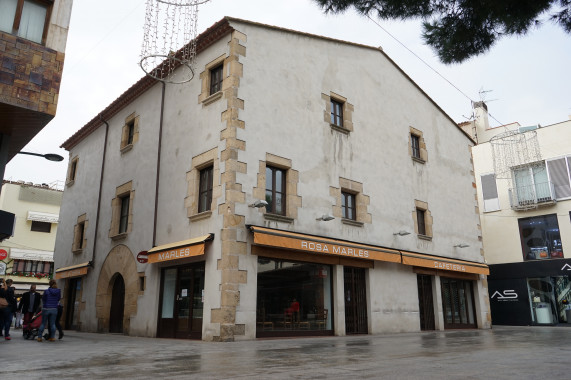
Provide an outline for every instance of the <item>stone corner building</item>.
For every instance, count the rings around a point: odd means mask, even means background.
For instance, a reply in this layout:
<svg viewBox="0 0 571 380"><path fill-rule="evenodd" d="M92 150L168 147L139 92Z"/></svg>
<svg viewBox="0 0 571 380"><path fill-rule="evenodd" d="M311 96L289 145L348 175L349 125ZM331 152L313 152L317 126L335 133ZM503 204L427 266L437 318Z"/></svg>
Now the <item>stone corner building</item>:
<svg viewBox="0 0 571 380"><path fill-rule="evenodd" d="M226 17L197 37L197 74L187 85L165 85L145 76L62 145L70 152L70 164L56 245L56 277L65 281L65 325L85 331L118 332L131 335L230 341L275 336L370 334L453 328L487 328L491 327L486 279L488 269L483 260L470 150L474 142L407 76L379 49Z"/></svg>

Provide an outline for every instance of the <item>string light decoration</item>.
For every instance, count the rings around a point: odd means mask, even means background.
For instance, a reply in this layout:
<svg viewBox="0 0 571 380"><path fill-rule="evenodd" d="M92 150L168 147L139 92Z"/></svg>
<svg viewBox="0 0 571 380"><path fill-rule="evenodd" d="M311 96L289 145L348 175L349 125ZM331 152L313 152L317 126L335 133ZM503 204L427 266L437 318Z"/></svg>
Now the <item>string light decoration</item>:
<svg viewBox="0 0 571 380"><path fill-rule="evenodd" d="M512 171L518 167L535 165L542 166L542 159L536 131L535 130L527 131L522 133L517 130L507 131L497 135L490 139L490 145L491 143L495 175L497 179L512 179Z"/></svg>
<svg viewBox="0 0 571 380"><path fill-rule="evenodd" d="M160 81L176 84L188 82L194 77L195 69L196 46L198 11L198 6L211 0L147 0L144 28L144 35L140 58L140 66L147 75Z"/></svg>
<svg viewBox="0 0 571 380"><path fill-rule="evenodd" d="M542 183L534 183L534 179L546 169L542 159L536 131L534 130L523 132L516 130L505 132L495 136L490 140L496 179L503 179L508 181L510 205L514 210L527 210L537 208L539 204L551 201L550 190Z"/></svg>

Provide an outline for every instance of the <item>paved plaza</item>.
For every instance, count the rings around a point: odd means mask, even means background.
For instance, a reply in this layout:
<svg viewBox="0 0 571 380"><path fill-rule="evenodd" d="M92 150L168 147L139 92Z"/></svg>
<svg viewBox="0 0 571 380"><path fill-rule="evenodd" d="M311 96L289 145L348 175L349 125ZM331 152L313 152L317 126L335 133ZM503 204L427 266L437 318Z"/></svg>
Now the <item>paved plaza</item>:
<svg viewBox="0 0 571 380"><path fill-rule="evenodd" d="M61 341L41 343L22 339L20 329L12 332L13 341L0 341L1 362L0 377L6 379L181 379L438 379L571 379L569 360L571 356L571 327L494 327L494 330L463 330L366 336L272 339L227 343L131 337L109 334L97 334L68 331Z"/></svg>

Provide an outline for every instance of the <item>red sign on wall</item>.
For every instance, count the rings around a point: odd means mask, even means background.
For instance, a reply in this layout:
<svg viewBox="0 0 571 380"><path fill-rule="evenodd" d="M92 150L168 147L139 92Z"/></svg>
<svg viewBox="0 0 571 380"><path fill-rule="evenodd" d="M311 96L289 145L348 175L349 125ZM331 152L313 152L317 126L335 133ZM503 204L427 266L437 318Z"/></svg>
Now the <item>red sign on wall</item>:
<svg viewBox="0 0 571 380"><path fill-rule="evenodd" d="M0 260L3 260L7 258L7 251L3 249L0 249Z"/></svg>
<svg viewBox="0 0 571 380"><path fill-rule="evenodd" d="M140 263L146 263L148 262L148 258L147 251L142 251L138 253L137 257L137 261Z"/></svg>

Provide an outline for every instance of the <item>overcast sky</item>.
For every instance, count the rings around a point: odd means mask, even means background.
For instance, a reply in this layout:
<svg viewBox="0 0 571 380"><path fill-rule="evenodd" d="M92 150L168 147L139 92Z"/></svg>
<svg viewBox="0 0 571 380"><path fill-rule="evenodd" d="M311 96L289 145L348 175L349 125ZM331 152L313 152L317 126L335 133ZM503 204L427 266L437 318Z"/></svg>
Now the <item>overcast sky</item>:
<svg viewBox="0 0 571 380"><path fill-rule="evenodd" d="M65 63L56 117L26 146L25 151L40 153L58 153L66 158L63 162L51 162L30 156L18 155L7 165L4 179L40 183L64 182L66 176L68 153L59 146L144 75L138 64L142 41L146 0L74 0L66 51ZM473 100L481 100L482 89L491 115L498 121L490 120L492 126L518 121L523 125L540 124L544 126L569 119L571 112L571 36L547 22L540 28L521 38L505 38L495 45L487 54L476 57L463 64L447 66L440 64L433 52L422 44L420 22L378 22L389 32ZM466 121L471 114L471 101L423 63L372 21L350 12L338 16L326 15L310 0L213 0L199 7L199 34L225 15L372 46L379 46L449 115L457 122Z"/></svg>

